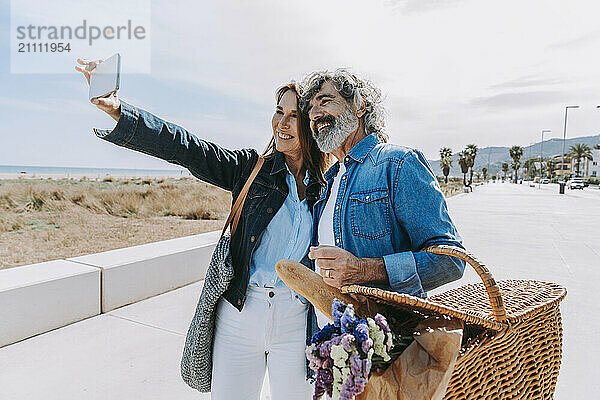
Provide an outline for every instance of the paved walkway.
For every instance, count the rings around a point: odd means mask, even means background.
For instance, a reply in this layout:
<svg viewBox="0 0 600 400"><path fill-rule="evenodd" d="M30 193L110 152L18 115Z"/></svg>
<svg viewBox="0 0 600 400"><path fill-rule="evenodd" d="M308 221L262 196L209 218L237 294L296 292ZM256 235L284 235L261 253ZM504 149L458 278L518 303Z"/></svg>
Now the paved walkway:
<svg viewBox="0 0 600 400"><path fill-rule="evenodd" d="M563 358L555 398L559 400L597 398L600 391L600 368L597 361L600 357L600 306L596 295L600 288L600 190L589 189L572 191L567 190L565 195L558 195L558 185L546 185L531 187L525 184L494 183L476 188L473 193L449 199L449 208L463 238L465 246L484 261L497 279L534 279L560 283L568 289L567 297L561 304L564 331ZM443 289L460 285L466 282L478 282L478 277L470 269L460 282L449 285Z"/></svg>
<svg viewBox="0 0 600 400"><path fill-rule="evenodd" d="M560 197L556 185L546 185L539 189L521 185L495 183L476 188L475 192L450 198L449 207L469 250L478 255L490 268L498 279L516 278L554 281L565 285L569 292L562 306L565 339L563 364L558 383L556 399L595 398L600 389L600 367L595 366L600 356L600 342L597 331L600 327L600 310L595 295L600 278L600 191L568 192ZM0 349L0 399L54 400L109 399L210 399L208 394L200 394L186 386L179 377L179 361L185 333L201 288L201 283L197 283ZM477 281L476 275L470 270L459 283L451 286ZM263 399L270 398L265 391Z"/></svg>

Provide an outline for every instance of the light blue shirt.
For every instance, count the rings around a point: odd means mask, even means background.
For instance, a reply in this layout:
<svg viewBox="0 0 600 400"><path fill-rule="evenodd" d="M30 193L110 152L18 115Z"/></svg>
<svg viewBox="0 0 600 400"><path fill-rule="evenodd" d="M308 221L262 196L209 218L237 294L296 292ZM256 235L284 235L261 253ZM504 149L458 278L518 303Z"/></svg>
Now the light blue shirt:
<svg viewBox="0 0 600 400"><path fill-rule="evenodd" d="M281 259L289 259L300 262L307 253L310 245L312 230L312 217L306 199L299 201L295 178L286 166L286 180L289 190L286 199L263 233L258 246L252 256L250 266L250 276L249 285L263 287L286 287L276 274L275 263ZM308 180L308 171L303 182L306 184Z"/></svg>

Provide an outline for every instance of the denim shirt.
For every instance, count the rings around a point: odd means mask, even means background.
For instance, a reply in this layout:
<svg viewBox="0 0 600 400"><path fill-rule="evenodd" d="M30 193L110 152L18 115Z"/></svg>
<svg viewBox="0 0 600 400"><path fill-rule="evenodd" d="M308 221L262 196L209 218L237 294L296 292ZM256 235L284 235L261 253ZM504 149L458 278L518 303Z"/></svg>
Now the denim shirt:
<svg viewBox="0 0 600 400"><path fill-rule="evenodd" d="M286 181L289 189L289 193L282 205L267 226L252 257L250 265L250 276L249 285L263 287L286 287L275 271L275 263L281 259L291 259L300 263L307 254L311 239L312 216L310 212L306 198L300 201L295 178L286 166ZM308 185L309 175L307 170L303 183Z"/></svg>
<svg viewBox="0 0 600 400"><path fill-rule="evenodd" d="M396 145L378 142L375 134L370 134L354 146L343 160L347 171L341 178L338 194L335 203L333 222L335 244L360 258L383 258L389 281L388 285L373 285L389 290L425 297L427 291L462 277L465 265L463 261L452 256L436 255L418 251L428 246L444 244L462 247L461 239L448 213L446 202L436 178L422 153L416 150ZM325 173L327 189L314 206L313 245L318 245L317 226L330 193L333 180L340 168L338 162Z"/></svg>

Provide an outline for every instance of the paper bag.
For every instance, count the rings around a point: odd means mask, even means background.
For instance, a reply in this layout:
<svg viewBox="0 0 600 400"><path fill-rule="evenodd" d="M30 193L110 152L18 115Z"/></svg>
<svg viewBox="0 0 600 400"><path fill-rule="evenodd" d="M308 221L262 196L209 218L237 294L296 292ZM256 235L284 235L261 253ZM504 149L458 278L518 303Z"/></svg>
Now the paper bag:
<svg viewBox="0 0 600 400"><path fill-rule="evenodd" d="M364 392L357 396L357 400L393 399L404 400L436 400L443 399L455 366L462 340L463 330L463 321L441 317L429 317L418 325L416 329L415 339L392 365L381 374L373 373L370 378Z"/></svg>

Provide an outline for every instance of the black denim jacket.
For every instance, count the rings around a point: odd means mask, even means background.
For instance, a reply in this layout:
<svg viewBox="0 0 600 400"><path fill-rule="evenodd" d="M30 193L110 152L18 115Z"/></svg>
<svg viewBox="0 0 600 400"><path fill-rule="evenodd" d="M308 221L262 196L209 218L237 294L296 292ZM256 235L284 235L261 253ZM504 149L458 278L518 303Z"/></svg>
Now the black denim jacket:
<svg viewBox="0 0 600 400"><path fill-rule="evenodd" d="M96 135L117 145L145 153L185 167L196 177L204 181L232 192L234 203L258 159L259 153L253 149L229 150L210 142L200 139L178 125L165 121L146 111L121 101L121 113L119 121L113 131L95 129ZM266 158L263 166L251 186L242 211L237 228L230 242L230 248L235 275L231 284L224 296L234 307L241 311L246 299L246 293L249 280L249 266L253 253L260 242L261 237L267 226L282 205L288 194L288 188L285 177L285 161L282 153L276 152L271 156ZM316 200L320 197L324 185L317 179L310 177L306 190L307 203L311 211ZM306 256L302 263L314 270L313 263Z"/></svg>

